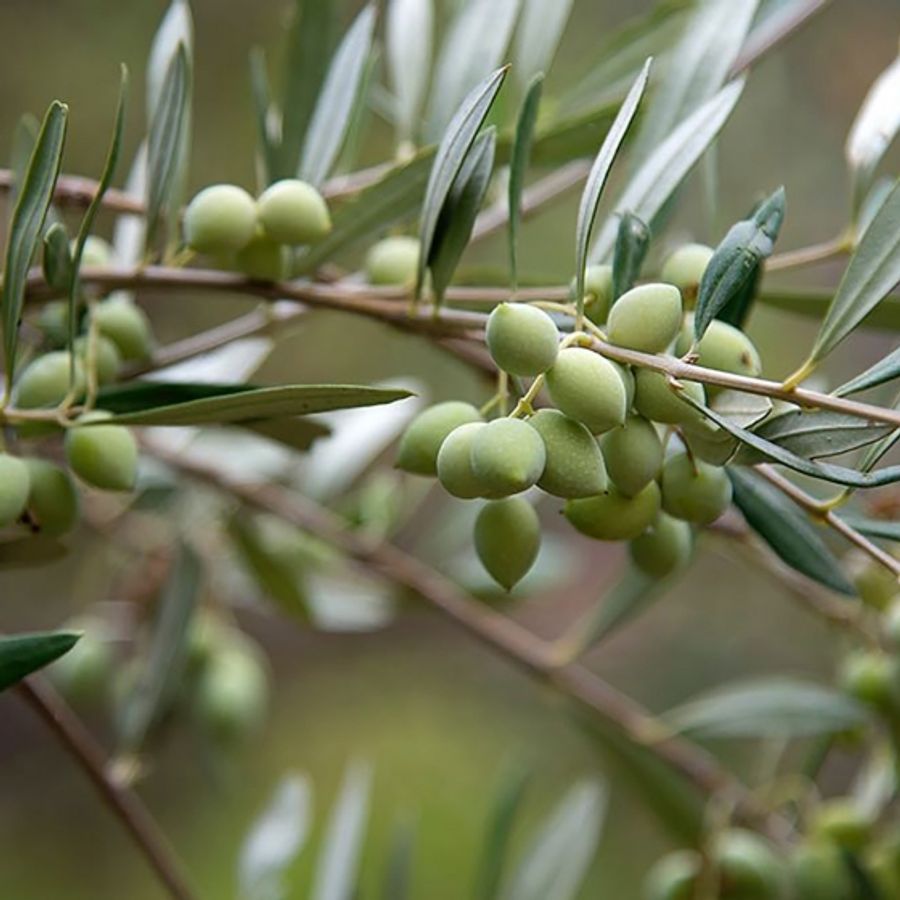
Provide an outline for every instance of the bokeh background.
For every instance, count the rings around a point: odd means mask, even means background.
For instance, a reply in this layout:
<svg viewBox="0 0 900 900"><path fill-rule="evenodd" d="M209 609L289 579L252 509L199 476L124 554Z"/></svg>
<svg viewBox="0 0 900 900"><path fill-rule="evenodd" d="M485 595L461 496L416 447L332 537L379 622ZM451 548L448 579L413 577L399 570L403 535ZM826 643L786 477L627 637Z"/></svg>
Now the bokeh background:
<svg viewBox="0 0 900 900"><path fill-rule="evenodd" d="M320 813L331 803L347 762L367 759L375 770L371 835L364 862L365 884L374 885L395 818L406 815L418 825L414 896L440 900L466 897L492 791L509 764L523 762L535 772L518 840L577 777L600 774L611 785L611 812L584 897L632 897L647 862L672 841L601 739L583 728L563 701L447 624L412 605L390 626L367 634L315 634L261 609L244 614L242 624L268 649L275 674L271 713L263 735L227 765L213 764L189 732L176 729L161 741L140 791L185 859L205 899L233 897L236 856L245 832L285 772L300 771L312 777ZM846 220L849 189L842 158L842 142L870 83L897 52L900 12L897 0L835 0L825 12L755 69L743 100L720 140L720 220L723 228L780 183L786 185L789 209L780 248L801 246L834 236ZM605 677L654 709L663 709L708 685L746 674L772 671L829 678L836 639L774 583L710 539L693 566L647 616L589 658ZM0 896L17 900L153 899L162 895L145 867L71 762L13 695L0 698ZM117 88L117 65L125 60L135 80L126 157L131 155L142 133L142 74L152 36L166 5L162 0L4 0L0 5L0 149L9 146L14 125L25 110L38 114L57 96L72 107L65 170L90 175L100 171ZM196 26L195 119L191 187L226 179L252 187L254 134L246 61L251 45L265 45L278 57L290 0L191 0ZM482 396L471 375L421 342L366 322L321 313L281 346L263 372L267 380L363 381L414 374L436 398ZM47 569L0 574L2 629L54 627L82 606L118 590L122 577L95 537L85 531L68 558ZM584 74L606 32L652 4L622 0L577 0L547 92ZM613 580L620 559L577 542L571 590L541 594L520 609L529 625L550 634L597 597L600 583ZM571 275L576 194L527 226L521 258L528 273L560 284ZM772 377L791 371L812 339L814 323L760 309L750 328ZM195 295L144 298L162 339L179 337L246 307L239 299L209 303ZM891 338L869 334L838 349L827 374L837 379L859 371L891 347ZM719 238L707 232L695 178L665 241ZM840 264L822 266L784 283L811 287L835 285ZM390 150L389 130L375 119L363 153L374 162ZM466 259L472 266L503 261L502 236ZM104 715L86 709L89 724L103 738L110 728ZM311 864L308 851L296 866L298 885ZM731 747L733 763L746 768L753 763ZM358 4L341 1L347 22ZM896 147L884 168L898 170Z"/></svg>

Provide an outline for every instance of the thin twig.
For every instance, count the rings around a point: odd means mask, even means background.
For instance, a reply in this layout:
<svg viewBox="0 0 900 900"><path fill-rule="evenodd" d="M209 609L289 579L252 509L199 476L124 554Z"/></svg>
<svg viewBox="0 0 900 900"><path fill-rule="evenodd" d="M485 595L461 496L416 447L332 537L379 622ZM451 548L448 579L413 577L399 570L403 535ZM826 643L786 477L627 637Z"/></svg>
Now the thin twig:
<svg viewBox="0 0 900 900"><path fill-rule="evenodd" d="M852 246L845 237L841 236L830 241L773 255L766 263L766 272L781 271L803 267L834 259L851 251Z"/></svg>

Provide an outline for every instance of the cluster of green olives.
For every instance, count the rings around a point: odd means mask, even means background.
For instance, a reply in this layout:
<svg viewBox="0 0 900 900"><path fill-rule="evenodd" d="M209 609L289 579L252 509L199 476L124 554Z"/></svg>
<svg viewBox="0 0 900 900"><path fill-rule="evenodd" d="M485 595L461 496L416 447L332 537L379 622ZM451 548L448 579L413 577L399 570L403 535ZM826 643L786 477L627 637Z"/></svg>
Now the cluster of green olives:
<svg viewBox="0 0 900 900"><path fill-rule="evenodd" d="M486 344L497 367L512 376L537 379L531 388L545 387L553 407L534 410L529 402L520 402L511 415L487 421L476 407L452 400L427 409L412 422L400 442L396 466L411 473L436 477L448 493L461 499L487 499L475 525L475 546L484 567L507 590L524 577L536 558L540 542L539 520L530 503L519 495L534 486L565 501L564 516L579 533L602 541L627 541L634 564L652 577L663 578L687 563L692 553L693 528L713 523L731 503L732 485L723 467L722 434L683 395L705 404L708 393L701 383L672 384L666 375L649 368L623 366L595 352L587 335L574 334L563 341L554 318L536 305L503 302L492 311L486 327ZM692 347L692 315L688 308L713 251L692 244L674 253L663 267L671 281L639 285L613 300L611 266L589 267L586 282L586 312L614 345L651 354L686 354ZM700 365L749 376L761 373L760 357L746 334L724 322L714 321L695 350ZM676 430L683 443L667 452L667 437Z"/></svg>
<svg viewBox="0 0 900 900"><path fill-rule="evenodd" d="M312 185L297 179L285 179L272 183L256 200L241 187L229 184L210 185L197 193L184 211L183 232L186 245L194 251L210 256L221 266L236 269L258 280L281 280L289 274L291 247L317 243L327 236L332 227L329 209L323 197Z"/></svg>

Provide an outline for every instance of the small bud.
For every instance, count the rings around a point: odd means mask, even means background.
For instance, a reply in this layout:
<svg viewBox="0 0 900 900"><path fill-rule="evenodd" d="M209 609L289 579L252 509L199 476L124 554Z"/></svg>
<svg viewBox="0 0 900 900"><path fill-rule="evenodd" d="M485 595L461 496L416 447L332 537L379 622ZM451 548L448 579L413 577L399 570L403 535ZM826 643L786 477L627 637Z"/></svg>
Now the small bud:
<svg viewBox="0 0 900 900"><path fill-rule="evenodd" d="M572 347L560 351L555 364L547 373L547 386L554 405L564 413L582 423L594 434L603 433L624 422L626 413L626 387L617 369L607 360L591 350Z"/></svg>
<svg viewBox="0 0 900 900"><path fill-rule="evenodd" d="M420 241L414 237L397 235L385 238L372 246L367 255L365 267L367 279L370 284L378 286L395 286L412 287L416 280L420 251Z"/></svg>
<svg viewBox="0 0 900 900"><path fill-rule="evenodd" d="M475 523L474 540L476 551L484 567L495 581L507 590L511 590L531 568L538 554L540 546L540 523L537 514L531 505L523 498L513 497L487 503L480 511Z"/></svg>
<svg viewBox="0 0 900 900"><path fill-rule="evenodd" d="M656 482L651 482L641 491L633 497L626 497L613 487L604 495L583 499L569 500L564 509L565 516L577 531L596 540L612 541L631 540L640 536L656 520L660 507L660 492Z"/></svg>
<svg viewBox="0 0 900 900"><path fill-rule="evenodd" d="M68 300L56 300L44 304L38 317L37 324L43 333L49 345L56 348L65 346L68 340Z"/></svg>
<svg viewBox="0 0 900 900"><path fill-rule="evenodd" d="M535 376L548 370L554 363L558 355L559 332L551 317L536 307L518 303L501 303L491 312L486 329L486 341L493 360L502 371L521 376Z"/></svg>
<svg viewBox="0 0 900 900"><path fill-rule="evenodd" d="M234 252L246 246L253 237L256 229L256 205L252 197L240 187L228 184L219 184L207 187L197 193L185 210L183 224L185 243L195 251L213 255Z"/></svg>
<svg viewBox="0 0 900 900"><path fill-rule="evenodd" d="M663 352L678 335L682 320L681 296L677 288L667 284L647 284L633 288L621 296L613 305L608 318L608 334L611 344L649 353Z"/></svg>
<svg viewBox="0 0 900 900"><path fill-rule="evenodd" d="M673 252L666 260L662 268L660 280L675 286L680 290L685 308L691 308L695 305L701 280L714 253L713 249L705 245L693 243L684 245Z"/></svg>
<svg viewBox="0 0 900 900"><path fill-rule="evenodd" d="M620 492L628 497L638 493L650 482L656 479L662 467L664 454L662 442L653 424L639 415L633 415L628 417L623 425L613 429L603 436L600 443L609 476Z"/></svg>
<svg viewBox="0 0 900 900"><path fill-rule="evenodd" d="M77 491L71 477L64 469L44 459L32 458L25 460L29 475L29 490L27 502L27 512L31 526L42 534L56 536L69 532L77 522L79 509L79 501Z"/></svg>
<svg viewBox="0 0 900 900"><path fill-rule="evenodd" d="M851 871L840 848L828 842L812 841L798 846L793 852L789 861L790 878L794 896L798 900L842 900L854 897L856 893Z"/></svg>
<svg viewBox="0 0 900 900"><path fill-rule="evenodd" d="M12 524L18 520L25 510L29 491L29 472L27 466L22 460L5 453L0 453L0 527L4 527Z"/></svg>
<svg viewBox="0 0 900 900"><path fill-rule="evenodd" d="M129 429L123 426L112 424L88 424L110 418L110 413L97 411L81 417L78 422L66 431L65 448L67 462L74 472L87 483L101 489L113 491L127 491L133 489L137 474L138 452L135 440Z"/></svg>
<svg viewBox="0 0 900 900"><path fill-rule="evenodd" d="M527 421L537 431L543 440L546 451L546 465L537 485L548 493L565 499L588 497L603 493L607 488L607 477L602 453L596 440L584 425L556 410L541 409Z"/></svg>
<svg viewBox="0 0 900 900"><path fill-rule="evenodd" d="M331 231L331 218L326 202L316 188L305 182L295 179L286 179L274 183L263 192L257 202L258 219L267 237L277 243L289 245L313 244L321 240Z"/></svg>
<svg viewBox="0 0 900 900"><path fill-rule="evenodd" d="M471 457L473 473L491 497L505 497L521 492L534 485L542 475L546 462L546 452L543 440L537 432L521 419L504 418L492 421L473 435Z"/></svg>
<svg viewBox="0 0 900 900"><path fill-rule="evenodd" d="M430 407L422 412L409 424L399 443L396 464L397 468L416 474L434 476L436 472L436 464L438 453L443 442L454 429L465 423L481 421L481 416L478 410L470 404L458 401L447 401Z"/></svg>
<svg viewBox="0 0 900 900"><path fill-rule="evenodd" d="M665 461L661 478L662 504L665 511L676 518L702 525L711 524L723 514L732 500L732 484L725 471L698 460L692 460L687 453L675 453Z"/></svg>

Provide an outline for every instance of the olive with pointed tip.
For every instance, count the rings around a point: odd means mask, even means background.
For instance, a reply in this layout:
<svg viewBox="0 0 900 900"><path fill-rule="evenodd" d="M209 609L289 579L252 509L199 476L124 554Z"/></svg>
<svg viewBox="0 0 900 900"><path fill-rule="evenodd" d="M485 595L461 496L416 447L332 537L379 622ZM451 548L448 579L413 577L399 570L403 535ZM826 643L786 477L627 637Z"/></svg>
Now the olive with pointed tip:
<svg viewBox="0 0 900 900"><path fill-rule="evenodd" d="M106 300L94 305L92 313L100 333L114 343L124 361L141 361L151 357L154 341L151 323L145 311L129 299L120 295L112 295Z"/></svg>
<svg viewBox="0 0 900 900"><path fill-rule="evenodd" d="M523 497L509 497L504 499L490 501L481 509L475 522L474 543L477 554L482 564L494 580L508 592L531 570L540 548L540 523L536 511Z"/></svg>
<svg viewBox="0 0 900 900"><path fill-rule="evenodd" d="M108 412L96 411L81 417L78 422L67 430L65 441L66 458L70 467L83 481L100 489L114 491L128 491L133 489L137 477L138 451L136 442L128 427L112 424L89 424L95 422L102 422L111 417Z"/></svg>
<svg viewBox="0 0 900 900"><path fill-rule="evenodd" d="M248 244L236 253L234 259L235 267L252 279L262 281L281 281L287 276L289 262L287 248L261 233L257 233Z"/></svg>
<svg viewBox="0 0 900 900"><path fill-rule="evenodd" d="M702 278L714 253L712 248L702 244L690 243L678 248L669 255L663 265L660 277L661 281L674 285L680 290L686 308L692 308L695 304Z"/></svg>
<svg viewBox="0 0 900 900"><path fill-rule="evenodd" d="M675 453L664 462L661 480L662 504L665 511L676 518L702 525L711 524L723 514L732 500L732 484L724 470L690 457L687 453Z"/></svg>
<svg viewBox="0 0 900 900"><path fill-rule="evenodd" d="M670 284L644 284L631 289L616 300L609 313L607 331L610 342L616 345L648 353L658 353L664 351L677 337L682 321L682 308L680 291Z"/></svg>
<svg viewBox="0 0 900 900"><path fill-rule="evenodd" d="M594 434L600 434L624 423L627 407L627 396L626 387L617 368L602 356L586 348L570 347L560 351L556 361L546 375L546 383L553 403L560 411L582 423Z"/></svg>
<svg viewBox="0 0 900 900"><path fill-rule="evenodd" d="M502 418L488 423L474 434L471 447L471 460L473 473L491 497L509 496L523 491L536 484L543 473L546 462L546 451L544 443L539 434L522 419Z"/></svg>
<svg viewBox="0 0 900 900"><path fill-rule="evenodd" d="M629 550L632 561L642 572L655 578L663 578L684 567L689 561L692 553L693 537L691 528L688 523L673 518L661 512L646 532L631 541Z"/></svg>
<svg viewBox="0 0 900 900"><path fill-rule="evenodd" d="M546 449L546 465L537 485L549 494L568 499L593 496L602 493L607 489L608 481L602 453L596 440L586 427L558 410L540 409L527 422L540 434Z"/></svg>
<svg viewBox="0 0 900 900"><path fill-rule="evenodd" d="M606 321L613 298L613 285L612 266L607 264L589 265L585 272L585 300L584 311L588 318L596 324L603 325ZM575 303L576 280L572 279L570 286L570 297Z"/></svg>
<svg viewBox="0 0 900 900"><path fill-rule="evenodd" d="M743 331L722 320L714 319L707 328L696 349L698 365L708 368L748 377L755 377L761 374L762 365L759 353L752 341ZM676 354L682 356L690 350L694 339L694 324L693 315L689 314L685 319L676 346Z"/></svg>
<svg viewBox="0 0 900 900"><path fill-rule="evenodd" d="M65 351L53 351L34 358L22 371L15 382L14 397L15 404L20 408L29 409L55 406L64 400L68 394L70 385L70 354ZM75 384L78 395L83 392L85 383L83 366L76 356L75 367Z"/></svg>
<svg viewBox="0 0 900 900"><path fill-rule="evenodd" d="M432 406L419 413L407 427L400 441L395 466L410 473L435 476L437 457L442 443L455 428L465 423L481 421L482 417L478 410L471 404L459 401L446 401Z"/></svg>

